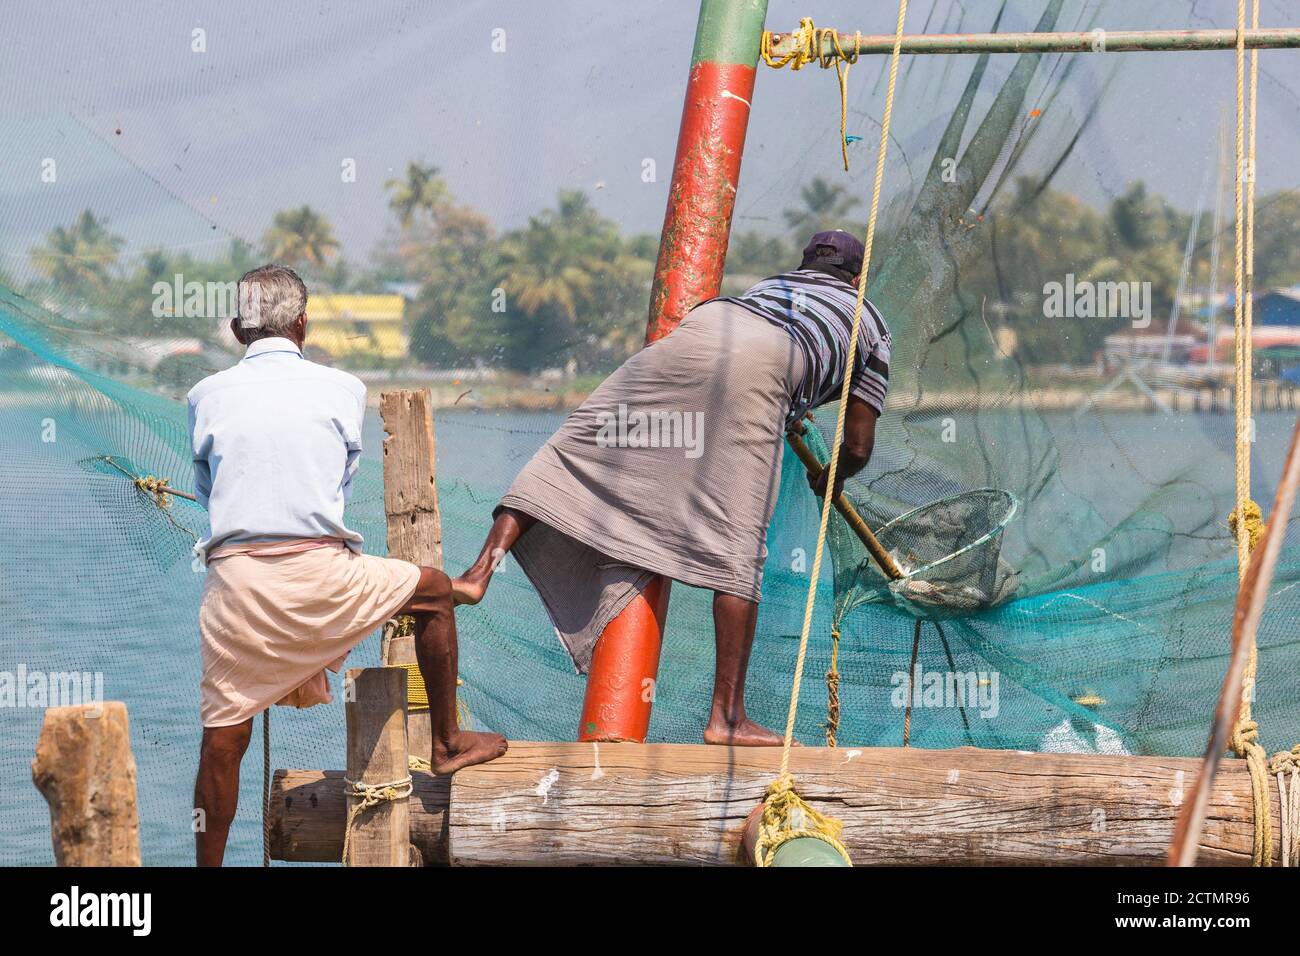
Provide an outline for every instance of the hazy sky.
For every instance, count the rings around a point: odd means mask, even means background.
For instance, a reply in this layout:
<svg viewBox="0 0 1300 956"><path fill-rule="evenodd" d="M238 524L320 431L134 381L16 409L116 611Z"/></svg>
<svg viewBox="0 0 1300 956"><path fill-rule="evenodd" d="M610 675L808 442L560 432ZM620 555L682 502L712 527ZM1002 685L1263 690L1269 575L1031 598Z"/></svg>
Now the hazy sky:
<svg viewBox="0 0 1300 956"><path fill-rule="evenodd" d="M0 7L5 53L0 63L0 270L25 275L30 245L89 206L129 239L128 256L152 247L210 249L237 235L256 241L276 209L309 203L329 216L349 258L365 260L390 221L383 183L416 157L438 164L457 196L487 213L499 228L513 227L552 202L559 188L587 188L601 211L630 231L658 231L662 219L697 11L694 0L511 0L439 2L65 2L9 0ZM1060 176L1060 184L1096 202L1138 177L1185 208L1191 206L1213 153L1222 108L1232 106L1232 53L1082 55L1059 99L1044 113L1043 149L1069 135L1114 70L1101 110ZM865 195L883 89L881 58L865 60L851 71L851 132L862 136L848 177L838 168L838 98L833 73L760 70L737 210L739 227L780 228L780 212L813 174L837 178ZM922 170L975 57L911 57L900 80L895 152L886 186L896 195ZM1298 186L1300 51L1262 54L1259 190ZM1073 0L1057 29L1231 26L1235 0L1085 3ZM827 25L878 33L892 30L894 4L823 0L771 0L768 27L788 31L806 14ZM963 31L989 30L998 5L990 0L913 0L908 31L951 29L961 15ZM1012 0L1001 30L1030 28L1047 0ZM1300 23L1294 4L1265 2L1264 24ZM996 56L989 80L1001 78L1016 58ZM42 162L55 159L57 182L41 182ZM342 163L356 162L357 182L341 182ZM191 50L194 29L205 30L206 53ZM656 161L656 182L641 180L646 158ZM505 52L491 49L496 29L505 30ZM996 87L987 81L981 111Z"/></svg>

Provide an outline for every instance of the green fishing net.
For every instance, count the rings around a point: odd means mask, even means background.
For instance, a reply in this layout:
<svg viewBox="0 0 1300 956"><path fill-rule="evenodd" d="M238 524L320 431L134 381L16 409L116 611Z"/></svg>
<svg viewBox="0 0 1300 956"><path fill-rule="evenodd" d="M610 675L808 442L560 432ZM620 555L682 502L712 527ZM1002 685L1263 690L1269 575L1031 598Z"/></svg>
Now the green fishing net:
<svg viewBox="0 0 1300 956"><path fill-rule="evenodd" d="M371 392L363 462L346 520L383 554L382 436L372 400L390 385L430 385L439 397L437 460L446 567L457 572L476 556L500 493L583 394L639 344L696 16L678 5L515 4L446 11L375 2L363 12L319 16L287 3L249 18L221 11L206 26L210 53L167 52L166 29L188 38L194 25L162 5L147 40L128 37L109 64L59 12L34 6L24 42L0 71L15 106L0 118L0 533L0 864L51 862L46 808L27 776L45 701L33 694L51 674L90 675L129 708L146 863L184 863L192 857L190 796L199 743L197 612L205 575L189 553L207 518L194 503L141 490L129 475L158 477L192 492L184 392L197 378L237 361L220 315L176 301L155 310L157 284L230 282L272 250L303 268L313 292L400 295L417 372L384 355L386 333L341 316L329 359L366 376ZM1232 54L909 56L900 73L882 219L869 295L891 325L891 388L870 464L845 490L909 574L887 582L843 520L833 516L796 733L806 745L823 742L831 629L840 630L840 746L899 746L909 705L912 746L1189 755L1201 752L1225 667L1237 574L1225 517L1233 504L1232 416L1153 411L1129 385L1085 408L1117 371L1105 365L1106 336L1132 329L1131 317L1048 316L1045 287L1074 281L1150 281L1149 313L1161 327L1179 289L1218 292L1218 310L1188 306L1182 321L1230 327L1231 219L1217 190L1223 107L1231 108ZM884 89L884 61L864 57L850 75L851 173L840 170L837 84L821 71L759 73L724 285L728 294L797 264L797 244L816 228L862 229ZM507 558L483 604L458 612L463 700L475 724L521 739L573 739L584 689L521 570ZM780 476L745 702L753 719L780 727L788 702L820 512L797 459L787 454ZM1231 26L1202 3L912 2L909 33ZM1261 54L1258 289L1300 284L1294 255L1296 98L1283 63ZM658 741L700 741L713 677L711 594L674 587L650 734ZM1300 741L1300 550L1290 527L1261 631L1255 713L1269 751ZM342 768L343 707L273 713L273 767ZM1295 415L1261 410L1255 421L1253 498L1270 503ZM245 765L230 862L261 861L260 776L255 744ZM895 11L834 1L815 11L818 22L884 34ZM506 31L434 57L429 37L464 36L469 13ZM1166 365L1133 363L1145 383L1164 390L1192 387ZM768 26L787 30L811 10L772 0ZM586 38L582 63L554 56L555 36ZM377 638L355 651L352 666L377 664ZM265 38L292 34L299 42L272 57ZM1281 3L1263 5L1266 23L1294 20ZM635 79L626 65L628 36L640 45ZM403 175L421 156L439 175ZM811 442L825 455L826 408ZM57 162L57 181L40 180L43 159ZM337 220L337 235L301 211Z"/></svg>

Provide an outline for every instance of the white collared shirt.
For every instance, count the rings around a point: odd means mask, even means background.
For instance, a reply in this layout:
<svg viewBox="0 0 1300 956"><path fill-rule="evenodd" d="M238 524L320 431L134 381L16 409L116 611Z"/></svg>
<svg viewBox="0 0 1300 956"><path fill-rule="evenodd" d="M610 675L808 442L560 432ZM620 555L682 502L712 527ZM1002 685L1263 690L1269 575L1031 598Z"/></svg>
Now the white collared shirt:
<svg viewBox="0 0 1300 956"><path fill-rule="evenodd" d="M210 533L195 545L195 552L205 560L218 546L290 538L338 538L359 553L363 537L344 526L344 509L359 462L366 389L354 375L305 360L297 346L288 338L272 337L253 342L237 365L202 379L188 393L189 423L197 499L209 513Z"/></svg>

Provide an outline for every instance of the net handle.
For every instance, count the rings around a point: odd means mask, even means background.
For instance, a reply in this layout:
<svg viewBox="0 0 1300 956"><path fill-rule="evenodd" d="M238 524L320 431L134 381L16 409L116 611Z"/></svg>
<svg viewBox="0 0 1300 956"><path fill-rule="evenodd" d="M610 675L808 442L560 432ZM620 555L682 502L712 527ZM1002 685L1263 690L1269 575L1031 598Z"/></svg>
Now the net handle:
<svg viewBox="0 0 1300 956"><path fill-rule="evenodd" d="M842 492L835 497L833 504L859 538L885 574L890 580L901 580L903 576L901 569L880 543L845 494ZM802 438L805 426L801 422L786 435L792 449L813 478L820 477L825 468Z"/></svg>

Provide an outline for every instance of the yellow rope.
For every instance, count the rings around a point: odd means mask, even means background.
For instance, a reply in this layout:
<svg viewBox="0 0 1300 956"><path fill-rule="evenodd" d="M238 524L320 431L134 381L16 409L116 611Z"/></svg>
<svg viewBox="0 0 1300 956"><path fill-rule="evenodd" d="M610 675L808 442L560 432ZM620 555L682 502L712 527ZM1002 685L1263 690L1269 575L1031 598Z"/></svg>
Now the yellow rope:
<svg viewBox="0 0 1300 956"><path fill-rule="evenodd" d="M1228 517L1229 530L1236 538L1239 580L1244 579L1253 553L1265 529L1260 506L1250 498L1251 421L1253 414L1253 289L1258 50L1250 50L1247 91L1245 38L1246 0L1238 0L1235 66L1236 115L1234 197L1236 208L1234 237L1235 455L1235 507ZM1271 866L1272 819L1268 781L1270 768L1276 774L1281 796L1283 865L1300 865L1300 852L1294 852L1300 820L1300 798L1296 794L1297 769L1295 761L1300 746L1274 756L1271 767L1265 750L1258 741L1258 726L1251 713L1258 668L1258 646L1253 636L1244 670L1238 718L1229 744L1233 753L1247 762L1251 777L1254 828L1252 862L1255 866ZM1259 28L1259 0L1251 0L1251 29ZM1290 769L1292 782L1290 799L1285 789L1283 769Z"/></svg>
<svg viewBox="0 0 1300 956"><path fill-rule="evenodd" d="M910 745L910 732L912 709L915 692L914 684L918 657L922 623L921 619L917 618L914 623L914 631L912 648L908 671L907 698L904 713L902 740L902 746L906 748Z"/></svg>
<svg viewBox="0 0 1300 956"><path fill-rule="evenodd" d="M849 857L839 839L840 823L818 813L798 796L789 769L795 722L831 508L850 387L855 360L881 195L901 46L908 0L899 0L898 14L881 125L881 133L865 242L863 263L847 352L835 432L827 472L827 493L823 499L818 536L811 572L778 775L767 791L755 851L755 863L767 867L780 843L798 836L813 836L835 847L847 861Z"/></svg>
<svg viewBox="0 0 1300 956"><path fill-rule="evenodd" d="M407 670L407 688L408 712L420 712L429 710L430 706L427 689L417 662L388 665L402 667ZM457 721L459 729L468 729L471 725L471 716L467 706L458 696L456 701ZM457 687L464 686L464 680L457 677Z"/></svg>
<svg viewBox="0 0 1300 956"><path fill-rule="evenodd" d="M390 665L407 669L408 712L422 712L430 709L427 689L417 662ZM456 700L457 726L462 730L470 728L472 718L468 707L458 695ZM408 754L408 766L410 770L432 774L431 760L415 754ZM457 677L457 687L464 686L464 680Z"/></svg>
<svg viewBox="0 0 1300 956"><path fill-rule="evenodd" d="M794 72L815 61L824 69L835 67L840 94L840 141L844 171L849 170L847 126L847 87L849 68L858 61L860 54L861 34L855 31L854 47L851 53L845 50L841 44L838 31L830 28L817 29L812 18L801 18L799 29L791 35L791 52L777 57L772 52L773 33L764 30L761 40L760 53L767 66L778 69L788 65ZM831 52L823 53L824 41L830 41Z"/></svg>
<svg viewBox="0 0 1300 956"><path fill-rule="evenodd" d="M755 849L755 863L761 867L770 865L779 847L792 839L811 838L820 840L833 847L848 864L852 864L849 854L840 839L842 825L840 821L821 814L803 800L795 791L793 777L783 773L768 788L759 825L759 834Z"/></svg>
<svg viewBox="0 0 1300 956"><path fill-rule="evenodd" d="M170 508L171 500L169 496L170 488L169 479L146 475L134 479L135 486L144 492L153 496L160 508Z"/></svg>
<svg viewBox="0 0 1300 956"><path fill-rule="evenodd" d="M830 664L825 676L827 686L828 700L826 728L825 735L828 747L833 748L837 747L837 734L839 726L841 709L839 690L840 677L837 666L840 635L838 628L832 628L831 632L832 646Z"/></svg>
<svg viewBox="0 0 1300 956"><path fill-rule="evenodd" d="M1241 519L1238 509L1234 508L1229 514L1227 523L1230 532L1234 537L1240 539L1243 535L1247 542L1247 552L1253 552L1257 546L1266 526L1262 519L1262 509L1253 499L1247 498L1243 504L1244 512L1244 525L1239 526Z"/></svg>
<svg viewBox="0 0 1300 956"><path fill-rule="evenodd" d="M351 832L355 820L363 812L386 801L393 801L409 797L412 791L412 781L409 775L399 780L378 784L371 784L345 779L345 796L360 798L358 802L349 804L345 826L345 834L342 861L347 864Z"/></svg>

